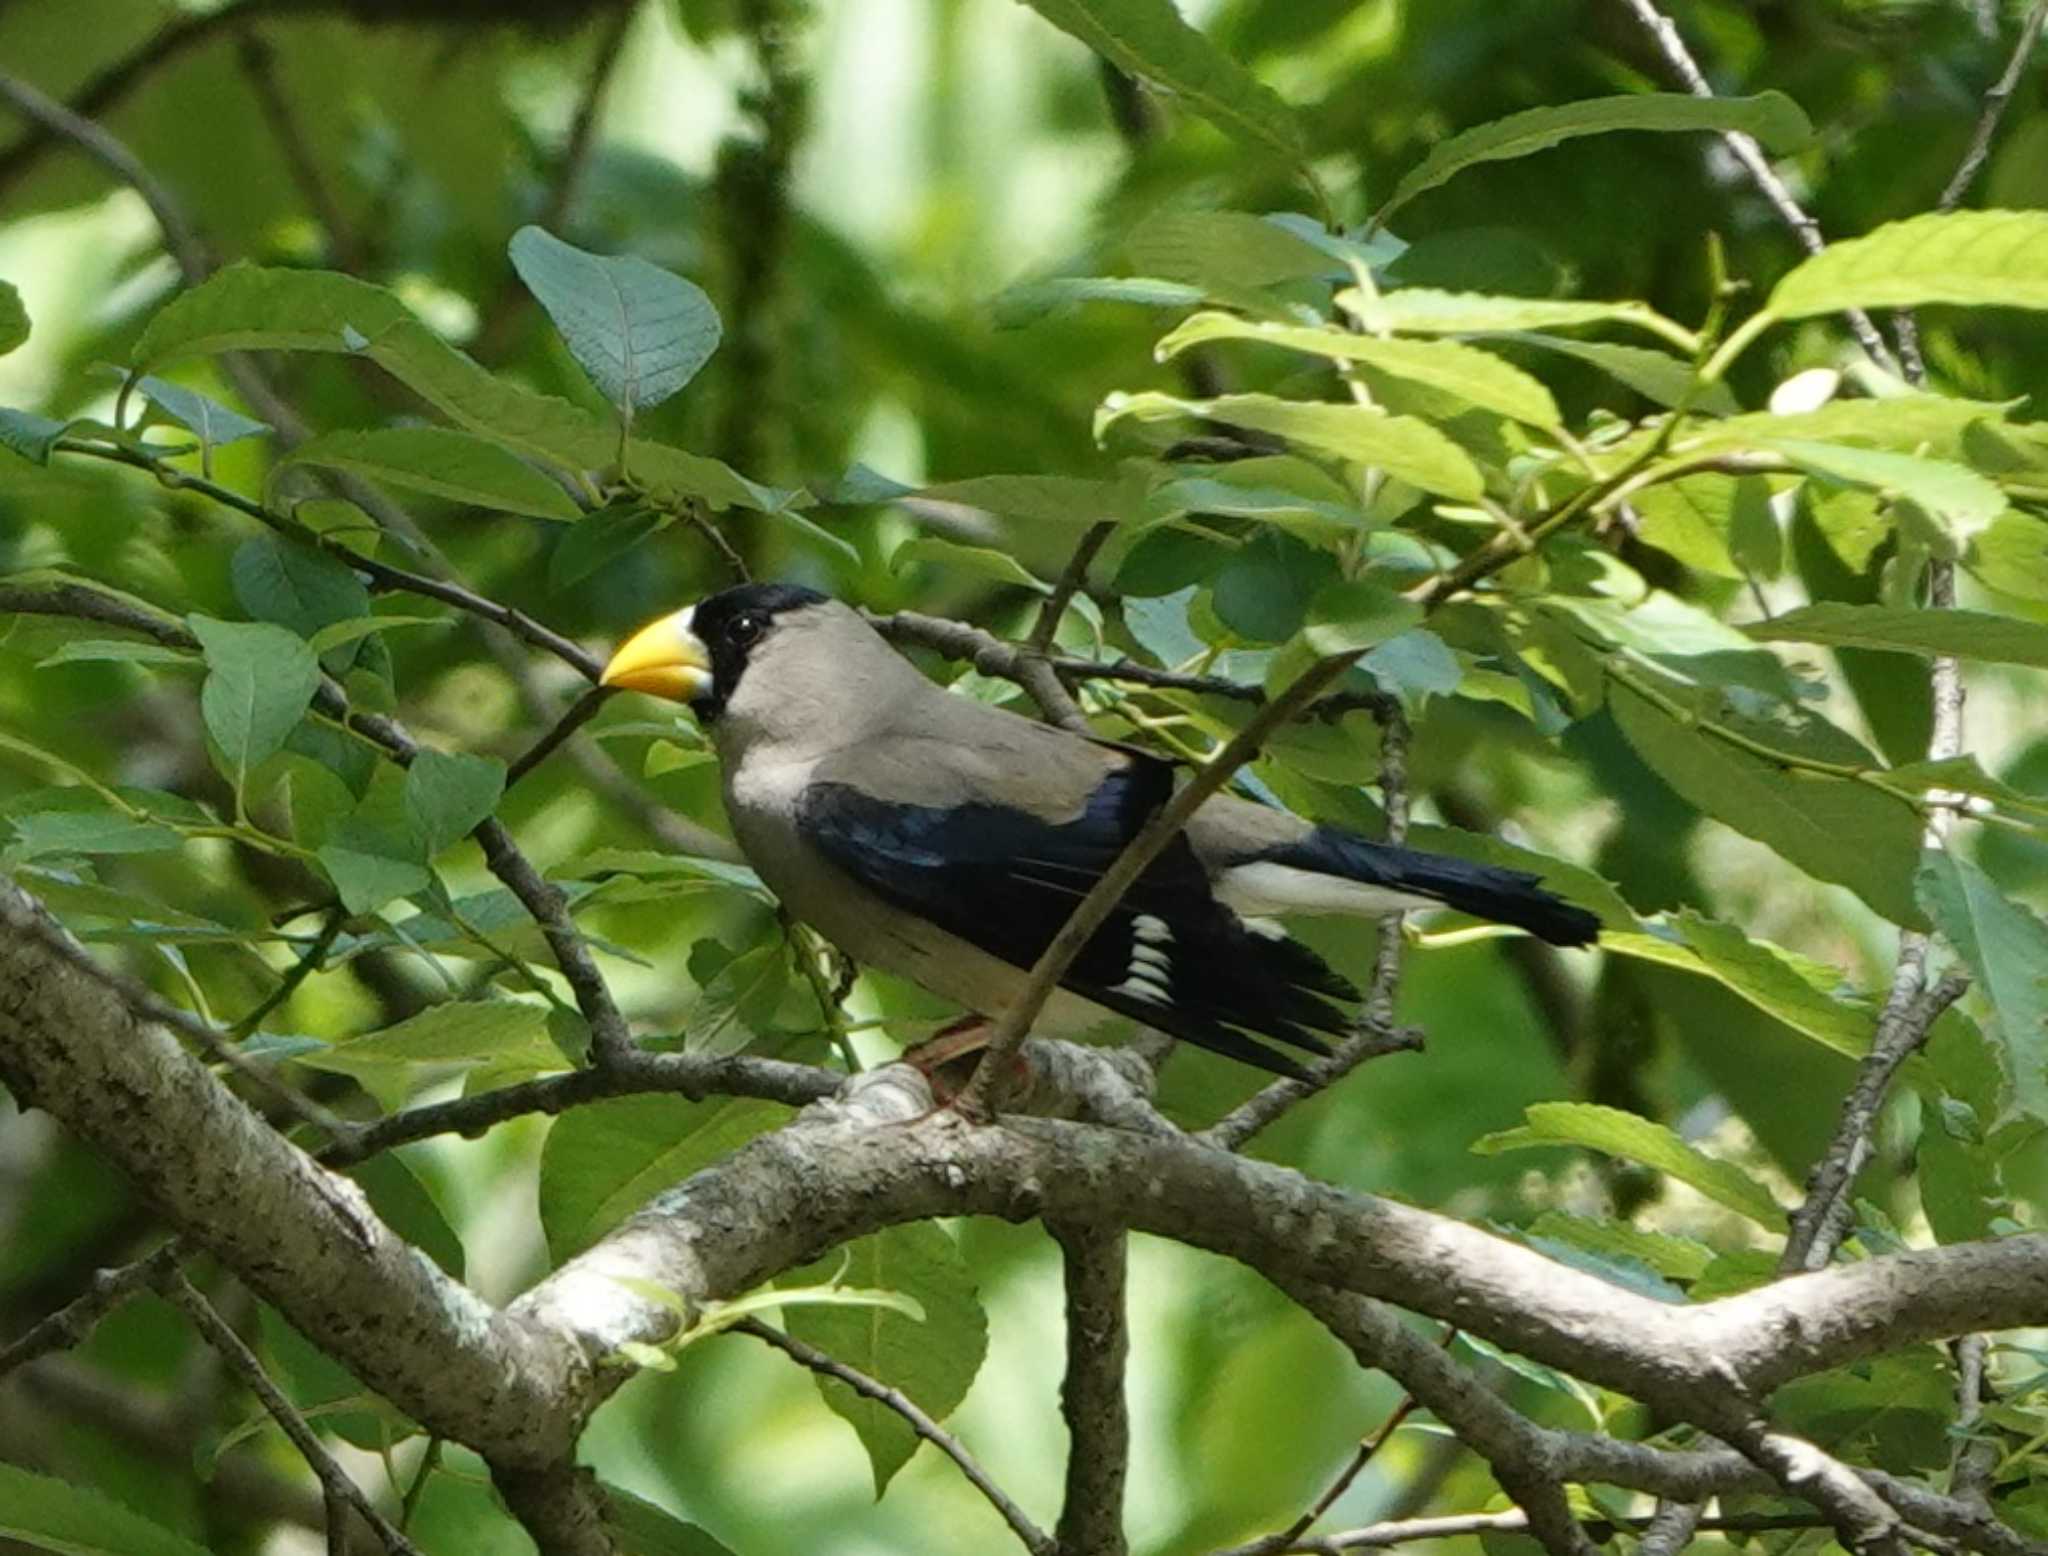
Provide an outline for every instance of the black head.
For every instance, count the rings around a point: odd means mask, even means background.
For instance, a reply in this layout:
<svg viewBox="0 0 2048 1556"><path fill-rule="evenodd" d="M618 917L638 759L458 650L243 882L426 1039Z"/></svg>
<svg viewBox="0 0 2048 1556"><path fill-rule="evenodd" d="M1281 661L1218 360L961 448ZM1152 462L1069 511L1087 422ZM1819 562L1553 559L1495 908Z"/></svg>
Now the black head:
<svg viewBox="0 0 2048 1556"><path fill-rule="evenodd" d="M773 630L779 616L828 601L828 595L800 585L773 583L748 583L713 594L694 606L689 627L705 646L712 665L711 689L690 704L702 721L716 721L733 694L757 644Z"/></svg>

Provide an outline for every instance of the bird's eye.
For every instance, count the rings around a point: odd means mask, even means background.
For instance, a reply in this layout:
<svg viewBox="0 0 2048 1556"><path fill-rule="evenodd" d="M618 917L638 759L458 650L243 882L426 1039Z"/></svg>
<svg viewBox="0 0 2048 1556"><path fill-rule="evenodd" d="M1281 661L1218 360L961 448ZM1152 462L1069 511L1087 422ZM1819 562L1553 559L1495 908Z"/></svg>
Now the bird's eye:
<svg viewBox="0 0 2048 1556"><path fill-rule="evenodd" d="M734 644L744 646L752 643L760 637L766 625L766 618L754 613L744 613L732 620L728 635Z"/></svg>

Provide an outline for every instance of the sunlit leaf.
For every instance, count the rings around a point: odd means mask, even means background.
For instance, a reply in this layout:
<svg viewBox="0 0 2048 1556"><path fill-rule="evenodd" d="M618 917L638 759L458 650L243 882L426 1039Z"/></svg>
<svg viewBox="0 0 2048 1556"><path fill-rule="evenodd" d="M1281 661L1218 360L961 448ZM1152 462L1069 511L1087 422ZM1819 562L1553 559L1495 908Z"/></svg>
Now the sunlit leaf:
<svg viewBox="0 0 2048 1556"><path fill-rule="evenodd" d="M1665 1126L1624 1110L1594 1103L1555 1102L1534 1104L1527 1109L1525 1125L1481 1138L1472 1148L1483 1154L1548 1145L1567 1144L1582 1146L1652 1166L1768 1229L1783 1232L1787 1223L1785 1213L1765 1185L1733 1163L1709 1156L1683 1140Z"/></svg>
<svg viewBox="0 0 2048 1556"><path fill-rule="evenodd" d="M1915 307L1934 303L2048 309L2048 212L2036 210L1984 210L1924 214L1881 226L1866 236L1836 241L1783 276L1771 294L1766 308L1775 317L1793 318L1857 308Z"/></svg>
<svg viewBox="0 0 2048 1556"><path fill-rule="evenodd" d="M1755 639L1906 652L1924 655L1950 655L1986 661L2048 668L2048 626L2014 617L1967 609L1916 609L1819 601L1743 628Z"/></svg>

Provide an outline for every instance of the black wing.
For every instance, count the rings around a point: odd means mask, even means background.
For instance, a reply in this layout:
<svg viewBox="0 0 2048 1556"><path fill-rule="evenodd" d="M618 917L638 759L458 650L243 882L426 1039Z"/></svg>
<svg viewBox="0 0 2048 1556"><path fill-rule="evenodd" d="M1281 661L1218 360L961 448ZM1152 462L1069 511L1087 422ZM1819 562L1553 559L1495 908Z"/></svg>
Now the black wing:
<svg viewBox="0 0 2048 1556"><path fill-rule="evenodd" d="M1021 969L1033 965L1081 900L1172 790L1172 769L1145 757L1105 778L1076 820L1054 825L1010 807L978 802L945 808L888 803L843 783L818 783L807 792L796 819L801 834L837 866L878 897ZM1316 1034L1345 1032L1346 1016L1324 998L1356 999L1356 990L1304 946L1252 932L1211 894L1207 878L1185 841L1178 838L1142 876L1072 964L1062 986L1114 1011L1217 1052L1277 1073L1301 1076L1300 1066L1243 1035L1247 1030L1317 1053L1330 1051Z"/></svg>

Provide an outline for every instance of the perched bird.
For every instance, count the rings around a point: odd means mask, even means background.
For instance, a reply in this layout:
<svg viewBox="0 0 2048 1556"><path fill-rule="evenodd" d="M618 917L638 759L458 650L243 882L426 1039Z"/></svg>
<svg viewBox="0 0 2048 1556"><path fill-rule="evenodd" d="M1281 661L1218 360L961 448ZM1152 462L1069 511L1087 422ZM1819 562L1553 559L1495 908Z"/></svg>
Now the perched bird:
<svg viewBox="0 0 2048 1556"><path fill-rule="evenodd" d="M1171 764L1129 747L1095 740L948 692L925 677L849 606L802 586L749 583L652 622L619 647L602 682L689 704L707 728L721 762L726 807L746 857L787 908L857 959L908 977L984 1018L998 1016L1071 911L1174 787ZM1222 794L1205 802L1077 957L1037 1023L1039 1031L1080 1033L1114 1013L1263 1069L1297 1077L1301 1066L1253 1038L1266 1037L1319 1055L1348 1022L1335 1000L1356 1000L1357 989L1267 916L1287 912L1375 915L1442 904L1571 946L1596 937L1596 917L1543 890L1531 875L1388 845Z"/></svg>

